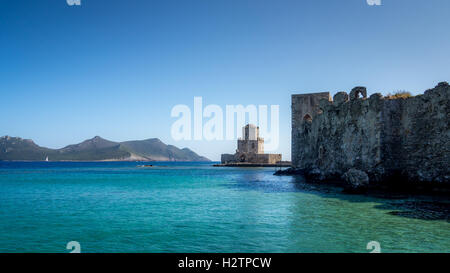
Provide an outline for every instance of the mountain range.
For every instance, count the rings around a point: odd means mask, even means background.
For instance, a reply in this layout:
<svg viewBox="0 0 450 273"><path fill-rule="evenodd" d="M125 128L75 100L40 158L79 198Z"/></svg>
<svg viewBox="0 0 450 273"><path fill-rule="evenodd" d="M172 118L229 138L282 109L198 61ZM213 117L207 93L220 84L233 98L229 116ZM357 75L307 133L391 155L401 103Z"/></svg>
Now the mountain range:
<svg viewBox="0 0 450 273"><path fill-rule="evenodd" d="M199 155L187 148L180 149L172 145L167 145L157 138L137 141L115 142L104 139L98 136L84 141L78 144L70 145L60 149L52 149L39 146L29 139L24 139L17 137L4 136L0 138L0 160L19 161L44 161L48 157L48 161L211 161L205 157Z"/></svg>

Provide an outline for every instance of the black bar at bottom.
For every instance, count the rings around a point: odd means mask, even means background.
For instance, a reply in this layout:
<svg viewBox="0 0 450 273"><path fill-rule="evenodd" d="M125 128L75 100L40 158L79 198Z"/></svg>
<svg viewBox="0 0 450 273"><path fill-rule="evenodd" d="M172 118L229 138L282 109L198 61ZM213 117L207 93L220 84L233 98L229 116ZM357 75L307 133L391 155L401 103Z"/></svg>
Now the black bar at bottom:
<svg viewBox="0 0 450 273"><path fill-rule="evenodd" d="M80 272L110 269L123 270L138 269L143 272L158 272L162 271L177 272L285 272L289 271L304 272L339 269L364 271L368 268L384 272L394 266L399 266L403 270L417 268L417 266L429 264L446 266L450 254L322 254L243 254L239 253L217 254L192 254L188 253L166 254L83 254L0 254L0 261L3 267L9 265L16 269L25 266L31 266L35 269L53 269L62 272L67 269L76 270Z"/></svg>

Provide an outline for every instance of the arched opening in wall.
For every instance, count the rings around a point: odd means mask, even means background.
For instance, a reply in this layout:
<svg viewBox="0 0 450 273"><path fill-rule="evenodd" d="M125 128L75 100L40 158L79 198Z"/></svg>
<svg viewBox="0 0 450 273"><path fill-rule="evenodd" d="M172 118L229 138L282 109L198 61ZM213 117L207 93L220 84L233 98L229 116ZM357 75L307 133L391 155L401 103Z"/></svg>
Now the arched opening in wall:
<svg viewBox="0 0 450 273"><path fill-rule="evenodd" d="M246 162L246 157L243 153L239 158L239 161L242 162Z"/></svg>
<svg viewBox="0 0 450 273"><path fill-rule="evenodd" d="M355 98L358 99L363 98L363 95L361 91L357 91L355 95Z"/></svg>
<svg viewBox="0 0 450 273"><path fill-rule="evenodd" d="M303 117L303 121L310 122L312 122L312 117L308 114L307 114Z"/></svg>
<svg viewBox="0 0 450 273"><path fill-rule="evenodd" d="M352 90L350 93L350 100L365 99L367 98L367 92L365 88L363 87L357 87L353 89Z"/></svg>

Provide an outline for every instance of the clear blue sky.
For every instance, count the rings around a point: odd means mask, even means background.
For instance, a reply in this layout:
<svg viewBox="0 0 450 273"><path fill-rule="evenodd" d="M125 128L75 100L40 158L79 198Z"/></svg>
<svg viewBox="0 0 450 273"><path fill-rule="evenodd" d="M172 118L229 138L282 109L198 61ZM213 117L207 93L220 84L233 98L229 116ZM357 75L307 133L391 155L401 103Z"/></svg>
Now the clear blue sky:
<svg viewBox="0 0 450 273"><path fill-rule="evenodd" d="M280 150L285 158L290 159L290 95L294 93L348 91L356 85L367 86L369 93L408 90L416 94L435 86L438 82L450 80L450 0L382 0L382 6L368 6L365 0L175 0L82 0L82 7L69 7L64 0L0 0L0 134L30 138L42 146L57 148L99 135L110 140L119 141L157 137L167 143L189 148L212 159L219 159L221 153L235 151L235 141L173 141L170 134L170 128L175 119L170 116L171 108L177 104L193 105L193 96L202 96L205 104L280 104L281 138Z"/></svg>

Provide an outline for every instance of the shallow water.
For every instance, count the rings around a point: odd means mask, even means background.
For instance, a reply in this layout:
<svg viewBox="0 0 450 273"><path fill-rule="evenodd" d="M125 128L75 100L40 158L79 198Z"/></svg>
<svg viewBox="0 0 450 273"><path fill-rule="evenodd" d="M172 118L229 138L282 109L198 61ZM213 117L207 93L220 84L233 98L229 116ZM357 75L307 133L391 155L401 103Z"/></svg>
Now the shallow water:
<svg viewBox="0 0 450 273"><path fill-rule="evenodd" d="M64 162L0 162L0 252L68 252L65 245L70 241L79 241L82 252L370 252L366 248L368 241L379 241L382 252L450 252L449 200L426 197L409 197L385 198L360 195L345 195L337 188L307 183L301 178L273 176L274 168L213 168L210 163L151 163L159 166L151 168L139 168L140 163L126 162L82 163Z"/></svg>

